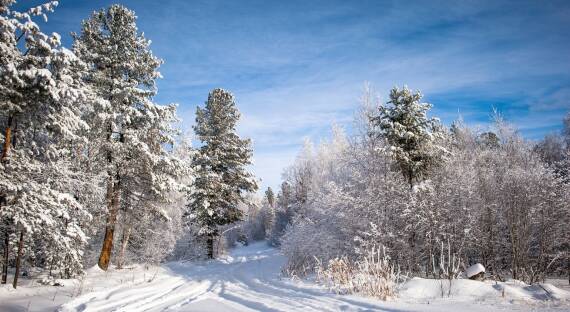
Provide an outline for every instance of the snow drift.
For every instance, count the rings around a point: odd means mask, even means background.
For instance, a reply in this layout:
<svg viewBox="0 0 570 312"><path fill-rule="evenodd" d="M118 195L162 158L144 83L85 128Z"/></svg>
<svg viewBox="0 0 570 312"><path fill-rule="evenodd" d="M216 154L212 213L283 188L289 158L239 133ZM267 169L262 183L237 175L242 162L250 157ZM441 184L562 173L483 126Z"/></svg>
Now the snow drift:
<svg viewBox="0 0 570 312"><path fill-rule="evenodd" d="M95 268L87 269L87 276L81 281L67 280L64 287L24 285L16 291L0 287L0 311L43 311L55 309L54 303L60 302L59 311L304 311L454 311L460 303L462 311L519 310L539 310L568 309L570 305L570 293L549 284L530 286L517 281L509 281L505 283L483 282L464 279L450 281L414 278L400 286L397 297L384 301L353 295L338 295L323 286L304 280L291 280L282 276L280 270L286 261L279 251L262 242L232 250L230 254L222 259L199 263L174 262L158 267L135 266L127 269L103 272Z"/></svg>

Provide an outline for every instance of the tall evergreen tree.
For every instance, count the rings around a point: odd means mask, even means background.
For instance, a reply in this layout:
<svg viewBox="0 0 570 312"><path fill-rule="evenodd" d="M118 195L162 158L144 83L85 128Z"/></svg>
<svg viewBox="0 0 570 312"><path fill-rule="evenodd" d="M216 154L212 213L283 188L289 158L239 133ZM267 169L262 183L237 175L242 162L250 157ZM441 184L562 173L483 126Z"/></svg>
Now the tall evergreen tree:
<svg viewBox="0 0 570 312"><path fill-rule="evenodd" d="M562 135L564 139L566 146L565 145L568 154L570 154L570 110L565 116L563 119L563 124Z"/></svg>
<svg viewBox="0 0 570 312"><path fill-rule="evenodd" d="M0 7L0 124L5 131L0 137L3 142L0 160L0 196L1 226L4 231L4 261L2 283L6 282L9 250L17 245L15 278L12 286L16 287L20 266L25 257L38 260L35 264L39 266L50 266L60 272L62 276L69 276L82 270L82 248L86 238L80 225L88 219L89 215L77 201L70 182L81 178L81 173L72 173L69 166L73 147L84 142L84 138L78 135L87 126L80 120L79 103L85 100L86 91L80 77L85 67L70 51L60 47L59 34L45 35L33 20L34 16L43 15L53 10L57 3L51 2L33 8L24 13L10 10L13 1L1 1ZM11 236L19 237L16 245L11 240Z"/></svg>
<svg viewBox="0 0 570 312"><path fill-rule="evenodd" d="M275 196L273 191L271 187L268 187L266 191L265 190L265 195L268 203L270 207L274 208L275 204Z"/></svg>
<svg viewBox="0 0 570 312"><path fill-rule="evenodd" d="M419 92L413 92L404 85L404 89L393 88L390 92L390 99L386 105L379 106L377 115L371 117L371 121L375 128L375 133L385 138L387 142L385 151L393 157L410 186L426 175L430 168L437 163L443 148L437 143L442 134L442 128L437 118L427 118L427 111L431 108L431 104L420 102L423 95Z"/></svg>
<svg viewBox="0 0 570 312"><path fill-rule="evenodd" d="M159 106L151 101L156 92L155 80L161 76L157 69L163 61L153 55L149 47L151 42L138 32L135 13L120 5L113 5L107 9L94 12L88 20L83 21L81 35L75 35L74 52L89 65L89 74L85 77L95 94L97 106L93 114L85 116L90 126L91 149L99 152L94 158L99 165L95 169L105 171L106 197L106 215L104 239L98 263L100 268L107 270L110 261L115 229L121 208L128 210L127 205L141 204L140 200L146 201L160 197L167 192L169 168L172 164L163 146L172 142L173 131L170 124L175 120L175 106ZM128 241L130 230L126 230L124 241ZM122 202L123 197L129 197L130 204ZM142 206L149 207L148 201Z"/></svg>
<svg viewBox="0 0 570 312"><path fill-rule="evenodd" d="M241 139L236 132L236 125L240 116L232 94L222 89L215 89L210 92L204 108L197 107L195 132L202 145L193 158L193 165L196 171L195 190L190 196L189 210L186 216L188 221L200 226L199 235L206 238L208 258L214 258L213 242L218 233L218 227L238 221L242 218L242 211L239 210L238 205L247 201L246 195L250 192L254 192L258 187L253 175L247 171L246 166L251 164L252 152L250 139Z"/></svg>

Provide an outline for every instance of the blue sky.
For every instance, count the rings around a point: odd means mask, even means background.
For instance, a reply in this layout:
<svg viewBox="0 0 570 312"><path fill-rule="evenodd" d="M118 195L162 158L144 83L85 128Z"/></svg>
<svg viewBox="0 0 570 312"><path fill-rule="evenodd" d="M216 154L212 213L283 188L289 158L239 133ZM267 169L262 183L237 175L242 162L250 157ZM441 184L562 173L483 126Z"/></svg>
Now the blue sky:
<svg viewBox="0 0 570 312"><path fill-rule="evenodd" d="M349 127L366 80L383 98L392 86L405 84L424 93L426 101L434 105L433 113L448 124L460 115L469 125L485 127L493 107L498 108L506 119L518 126L524 136L534 140L560 129L562 116L570 109L570 1L229 1L134 1L118 1L137 12L139 29L152 41L152 51L166 61L160 70L164 77L158 84L159 90L156 100L160 103L180 103L179 111L186 129L190 129L196 107L204 102L210 89L220 87L233 91L242 115L239 132L254 140L255 174L262 179L262 187L279 185L281 170L293 160L306 136L316 141L327 136L332 122ZM93 11L117 2L93 0L63 0L43 30L61 33L65 46L71 46L69 31L78 31L80 22ZM19 0L19 7L27 7L39 2Z"/></svg>

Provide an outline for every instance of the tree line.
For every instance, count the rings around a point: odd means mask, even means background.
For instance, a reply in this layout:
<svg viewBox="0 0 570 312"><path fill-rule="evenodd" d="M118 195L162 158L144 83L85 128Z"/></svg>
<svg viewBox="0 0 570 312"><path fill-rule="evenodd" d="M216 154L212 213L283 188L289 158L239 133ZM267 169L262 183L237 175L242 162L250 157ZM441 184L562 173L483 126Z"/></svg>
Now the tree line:
<svg viewBox="0 0 570 312"><path fill-rule="evenodd" d="M540 281L550 274L567 274L570 279L570 113L563 120L564 126L561 134L551 134L537 142L526 140L496 113L493 117L491 129L471 129L460 118L447 129L438 119L427 116L432 105L421 102L422 94L404 87L391 89L387 103L381 103L368 87L364 93L362 109L355 115L355 132L348 137L340 127L333 127L332 138L315 146L307 141L294 163L284 172L284 180L277 195L269 238L272 243L280 247L289 260L284 271L294 275L303 275L314 271L319 264L343 259L358 261L375 250L382 250L394 267L413 276L435 277L456 276L468 265L480 263L498 280L510 277L532 283ZM450 261L454 262L452 275Z"/></svg>
<svg viewBox="0 0 570 312"><path fill-rule="evenodd" d="M71 48L62 47L59 34L45 35L35 21L53 11L58 3L54 1L20 12L14 9L15 0L0 1L0 140L2 144L0 164L0 229L2 256L2 283L7 283L10 267L14 268L14 288L19 276L31 267L45 269L53 277L71 277L82 273L85 266L96 264L106 271L112 261L119 269L129 261L158 262L171 255L181 237L190 232L199 244L207 246L209 256L213 257L213 240L219 235L216 228L243 218L239 208L251 199L246 195L257 189L256 180L245 168L252 161L251 141L239 138L235 129L239 116L233 95L222 89L212 89L203 108L197 110L195 132L201 148L193 149L189 138L181 134L175 105L160 105L153 100L157 92L156 82L161 76L158 70L163 61L152 53L149 40L137 29L135 12L117 4L95 12L82 22L80 33L72 33L73 43Z"/></svg>

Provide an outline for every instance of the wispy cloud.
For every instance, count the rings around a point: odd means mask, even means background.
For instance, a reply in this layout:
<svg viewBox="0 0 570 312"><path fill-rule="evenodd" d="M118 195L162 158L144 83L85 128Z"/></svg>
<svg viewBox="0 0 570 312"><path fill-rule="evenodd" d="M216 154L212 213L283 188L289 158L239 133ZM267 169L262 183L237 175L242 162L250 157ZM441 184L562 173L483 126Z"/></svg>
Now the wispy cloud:
<svg viewBox="0 0 570 312"><path fill-rule="evenodd" d="M161 70L165 78L159 82L158 102L178 102L186 129L191 124L196 106L202 104L211 88L224 87L234 93L243 116L239 129L240 133L253 139L255 150L255 171L265 185L277 186L282 168L290 162L306 136L316 140L325 135L333 122L349 126L365 80L370 81L383 96L391 86L405 84L423 91L428 101L434 104L434 112L447 124L461 114L468 123L486 125L492 107L496 107L528 137L537 138L560 127L562 114L570 109L570 9L569 1L431 1L427 2L379 1L139 1L121 1L136 11L139 18L139 28L153 41L152 50L166 61ZM63 33L79 29L79 21L93 10L109 5L110 1L63 1L48 25L50 29Z"/></svg>

